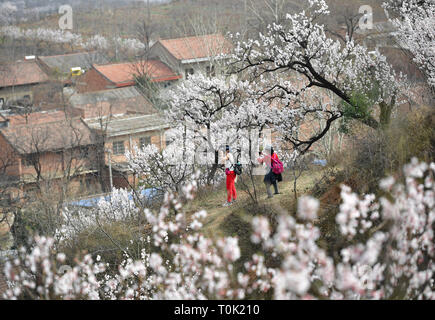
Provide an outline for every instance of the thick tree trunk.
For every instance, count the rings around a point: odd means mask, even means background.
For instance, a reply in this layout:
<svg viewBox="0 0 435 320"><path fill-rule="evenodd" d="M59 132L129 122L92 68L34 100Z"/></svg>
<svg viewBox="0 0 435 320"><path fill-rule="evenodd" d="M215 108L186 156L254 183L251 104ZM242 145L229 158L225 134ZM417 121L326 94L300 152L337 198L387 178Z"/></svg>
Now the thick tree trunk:
<svg viewBox="0 0 435 320"><path fill-rule="evenodd" d="M380 106L380 127L383 129L385 129L389 127L391 120L392 109L392 105L386 104L385 102L381 102L379 106Z"/></svg>
<svg viewBox="0 0 435 320"><path fill-rule="evenodd" d="M211 185L214 178L218 168L219 156L217 149L215 152L215 160L209 173L207 179L207 184Z"/></svg>

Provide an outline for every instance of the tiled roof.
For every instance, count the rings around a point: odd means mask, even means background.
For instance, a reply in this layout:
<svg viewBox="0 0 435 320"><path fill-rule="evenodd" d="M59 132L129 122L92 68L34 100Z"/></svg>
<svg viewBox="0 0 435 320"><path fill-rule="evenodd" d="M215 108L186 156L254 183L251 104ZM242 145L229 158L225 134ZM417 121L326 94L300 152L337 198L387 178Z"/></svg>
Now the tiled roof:
<svg viewBox="0 0 435 320"><path fill-rule="evenodd" d="M54 151L82 146L89 145L94 143L93 134L87 125L78 117L71 118L67 117L63 111L57 111L53 112L30 113L28 117L20 116L13 116L9 117L10 123L8 127L0 129L0 134L2 134L16 151L21 154L30 154L39 152Z"/></svg>
<svg viewBox="0 0 435 320"><path fill-rule="evenodd" d="M214 34L210 35L198 36L174 39L160 40L159 41L177 60L191 60L212 57L221 54L225 54L229 53L232 47L231 43L224 38L221 34Z"/></svg>
<svg viewBox="0 0 435 320"><path fill-rule="evenodd" d="M147 74L151 78L152 82L159 82L179 79L182 77L174 72L166 65L162 62L157 60L148 60L146 61L134 62L100 65L94 65L94 68L101 74L110 81L114 83L119 87L133 85L134 83L134 75Z"/></svg>
<svg viewBox="0 0 435 320"><path fill-rule="evenodd" d="M42 112L35 112L21 115L19 114L5 114L4 117L9 121L11 126L22 125L31 125L42 124L46 123L51 122L61 121L65 119L65 113L62 111L44 111Z"/></svg>
<svg viewBox="0 0 435 320"><path fill-rule="evenodd" d="M148 114L155 113L156 111L151 102L147 99L133 86L128 87L118 88L86 93L75 93L70 97L70 101L73 106L81 109L98 108L103 102L107 102L116 107L116 110L123 109L123 113L132 112L137 113Z"/></svg>
<svg viewBox="0 0 435 320"><path fill-rule="evenodd" d="M0 87L6 87L22 85L33 84L45 82L49 80L48 76L45 74L35 61L26 61L22 62L17 62L6 64L0 64Z"/></svg>
<svg viewBox="0 0 435 320"><path fill-rule="evenodd" d="M76 53L59 55L51 56L39 56L38 59L51 69L56 70L63 73L69 73L71 68L76 67L80 67L83 69L87 69L91 68L93 64L105 64L109 61L102 55L96 52L82 52L80 53Z"/></svg>
<svg viewBox="0 0 435 320"><path fill-rule="evenodd" d="M106 133L108 137L112 137L135 133L144 132L163 129L171 126L166 119L162 117L158 112L154 114L146 115L123 115L115 116L110 118L106 118L103 122ZM86 122L89 127L98 131L101 127L100 119L87 119Z"/></svg>

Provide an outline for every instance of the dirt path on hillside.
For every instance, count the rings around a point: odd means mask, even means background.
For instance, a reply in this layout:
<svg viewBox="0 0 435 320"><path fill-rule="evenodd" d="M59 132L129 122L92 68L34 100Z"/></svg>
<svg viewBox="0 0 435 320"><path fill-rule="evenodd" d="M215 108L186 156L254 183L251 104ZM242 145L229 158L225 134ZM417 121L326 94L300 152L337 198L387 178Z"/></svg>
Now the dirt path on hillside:
<svg viewBox="0 0 435 320"><path fill-rule="evenodd" d="M256 213L252 212L252 201L247 193L239 189L237 202L228 207L221 206L225 202L226 192L223 185L221 189L211 193L206 199L201 199L195 200L189 211L194 211L202 209L207 211L207 217L204 222L204 226L203 230L205 235L223 236L225 233L222 227L227 218L233 214L238 216L242 221L250 223L255 214L261 214L262 208L267 208L267 211L272 211L278 214L294 214L296 210L293 186L293 181L290 174L284 175L284 181L279 184L279 195L275 195L270 199L267 198L265 187L261 182L258 186L258 204L255 209ZM302 195L310 190L318 180L323 172L321 169L317 171L304 173L298 180L297 189L298 196Z"/></svg>

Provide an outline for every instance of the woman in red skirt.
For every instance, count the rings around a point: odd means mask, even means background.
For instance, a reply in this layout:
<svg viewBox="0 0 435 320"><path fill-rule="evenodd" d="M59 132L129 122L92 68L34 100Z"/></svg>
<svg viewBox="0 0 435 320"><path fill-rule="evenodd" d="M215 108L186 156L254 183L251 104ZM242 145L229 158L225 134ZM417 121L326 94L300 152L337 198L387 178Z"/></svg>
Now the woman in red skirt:
<svg viewBox="0 0 435 320"><path fill-rule="evenodd" d="M236 201L237 195L235 184L236 175L234 171L234 158L232 154L230 153L230 149L228 145L226 147L226 153L223 159L225 162L226 183L227 195L227 200L224 204L223 206L228 206L232 204Z"/></svg>

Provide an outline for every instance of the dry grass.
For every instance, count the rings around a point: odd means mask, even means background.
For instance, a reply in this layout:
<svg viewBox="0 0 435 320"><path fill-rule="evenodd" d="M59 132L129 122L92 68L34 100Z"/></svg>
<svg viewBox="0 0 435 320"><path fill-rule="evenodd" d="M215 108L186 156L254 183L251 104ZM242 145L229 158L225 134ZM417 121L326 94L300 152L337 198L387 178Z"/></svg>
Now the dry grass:
<svg viewBox="0 0 435 320"><path fill-rule="evenodd" d="M235 232L239 225L246 223L250 224L255 215L275 213L284 214L294 214L295 210L295 203L293 187L293 181L291 172L287 171L283 177L283 181L279 183L279 187L280 195L276 195L270 199L267 198L265 187L262 182L262 178L258 180L256 184L259 195L258 198L258 205L254 205L248 194L241 189L240 182L236 183L236 187L238 194L238 198L236 203L229 207L222 206L226 199L226 191L224 183L213 189L199 191L202 195L186 206L186 212L193 213L199 210L207 210L207 217L204 223L203 231L205 235L215 237L234 235L241 236L242 234ZM304 172L298 180L297 189L298 196L308 193L320 179L326 169L320 168L316 168L312 170Z"/></svg>
<svg viewBox="0 0 435 320"><path fill-rule="evenodd" d="M238 193L238 199L236 203L229 207L222 206L226 199L226 191L224 183L210 190L200 190L199 195L196 199L185 207L190 215L199 210L206 210L208 214L203 226L202 233L207 237L214 239L226 236L236 236L239 241L239 245L241 252L241 257L235 264L235 270L240 270L245 262L249 260L254 253L261 251L261 247L252 243L250 237L252 233L252 219L257 215L275 216L281 214L295 215L295 202L293 188L293 183L291 171L287 170L283 176L283 180L279 185L280 195L276 195L271 199L267 199L266 192L262 177L258 177L256 185L259 193L258 200L258 204L254 204L248 194L241 190L241 185L240 180L236 185ZM305 194L310 193L327 170L324 168L313 168L313 170L304 172L298 180L297 189L298 196ZM273 263L273 258L268 257L268 262Z"/></svg>
<svg viewBox="0 0 435 320"><path fill-rule="evenodd" d="M14 215L11 213L4 213L0 212L0 250L9 250L13 244L13 241L12 236L10 232L10 228L12 225L14 221ZM6 217L3 215L7 215Z"/></svg>

